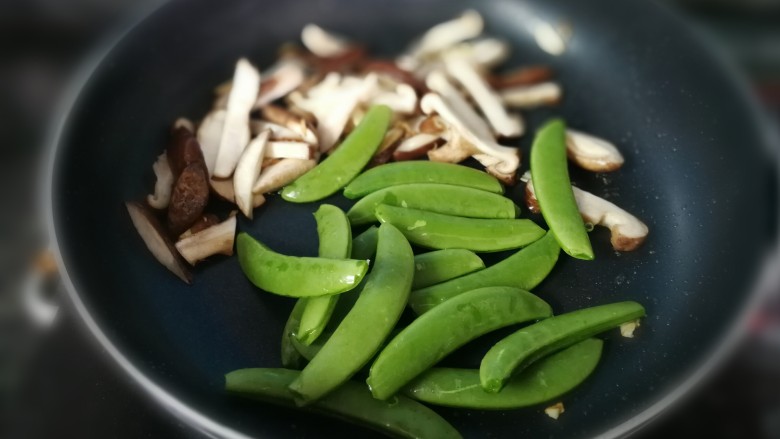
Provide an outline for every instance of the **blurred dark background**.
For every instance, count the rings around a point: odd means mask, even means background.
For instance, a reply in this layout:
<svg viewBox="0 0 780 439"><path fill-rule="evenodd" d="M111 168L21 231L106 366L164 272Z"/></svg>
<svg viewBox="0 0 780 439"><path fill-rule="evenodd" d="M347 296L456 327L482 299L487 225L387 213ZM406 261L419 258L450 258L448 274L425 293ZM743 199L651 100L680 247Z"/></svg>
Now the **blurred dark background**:
<svg viewBox="0 0 780 439"><path fill-rule="evenodd" d="M66 300L60 300L54 288L51 299L60 306L53 320L42 310L32 316L19 294L38 251L45 246L45 232L38 215L42 160L59 101L80 65L111 32L151 2L147 0L0 0L0 437L21 438L78 437L90 438L201 437L199 433L168 415L129 381L87 332ZM642 438L677 436L721 438L780 438L780 291L769 291L759 312L752 317L748 336L722 366L669 413L635 436ZM666 0L669 7L679 10L693 25L711 36L717 46L737 63L773 121L780 125L780 0Z"/></svg>

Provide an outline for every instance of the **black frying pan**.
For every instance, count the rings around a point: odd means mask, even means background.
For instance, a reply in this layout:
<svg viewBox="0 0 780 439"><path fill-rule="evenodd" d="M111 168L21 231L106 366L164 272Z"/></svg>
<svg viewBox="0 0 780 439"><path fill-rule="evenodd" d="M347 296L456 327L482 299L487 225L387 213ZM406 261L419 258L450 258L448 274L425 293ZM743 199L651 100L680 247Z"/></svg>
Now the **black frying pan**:
<svg viewBox="0 0 780 439"><path fill-rule="evenodd" d="M536 409L490 412L436 409L468 437L554 437L618 436L636 429L688 389L715 360L745 309L768 246L774 242L776 206L773 175L774 167L753 108L726 69L683 24L655 4L638 1L378 1L198 1L169 3L130 32L95 69L65 120L53 162L51 220L71 296L90 328L119 363L161 402L186 421L217 435L276 437L320 437L338 433L366 436L366 430L326 418L229 398L222 393L223 373L242 367L279 365L278 339L293 301L256 291L243 276L235 258L214 260L198 268L194 286L186 286L153 260L132 227L122 201L141 198L152 187L151 164L164 147L169 124L178 116L201 117L211 105L211 88L230 76L236 58L247 55L260 66L269 66L280 43L297 38L303 24L312 21L366 43L378 54L395 54L427 27L473 6L484 14L490 33L513 42L513 57L507 65L538 62L552 65L566 90L561 108L528 113L531 129L553 114L563 115L574 126L617 142L628 162L618 173L606 175L572 174L578 185L609 198L642 218L652 230L648 242L637 252L618 254L611 249L606 230L591 234L598 259L590 263L563 257L549 279L535 290L559 312L631 298L647 306L648 316L636 339L623 339L610 332L602 364L586 383L564 398L567 413L554 422ZM272 196L253 222L242 221L239 225L281 252L313 256L317 247L312 204L293 205ZM566 53L556 58L539 49L532 35L535 20L569 24L572 34ZM448 362L475 366L491 339L470 346ZM337 195L325 201L346 207L350 202ZM518 142L527 154L531 135ZM509 191L519 201L520 187Z"/></svg>

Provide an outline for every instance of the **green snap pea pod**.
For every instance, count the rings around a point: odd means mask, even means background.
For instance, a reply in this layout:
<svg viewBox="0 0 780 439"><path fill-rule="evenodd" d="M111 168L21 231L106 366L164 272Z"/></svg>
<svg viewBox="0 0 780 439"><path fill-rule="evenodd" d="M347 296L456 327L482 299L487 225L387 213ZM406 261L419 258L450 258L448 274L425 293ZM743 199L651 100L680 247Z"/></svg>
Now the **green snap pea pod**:
<svg viewBox="0 0 780 439"><path fill-rule="evenodd" d="M413 291L409 301L410 305L417 314L422 314L451 298L470 290L488 286L505 286L514 287L526 290L531 290L543 280L550 272L558 259L559 249L555 238L548 232L546 235L532 244L501 261L489 267L458 278L425 288Z"/></svg>
<svg viewBox="0 0 780 439"><path fill-rule="evenodd" d="M499 194L503 193L503 187L496 178L484 172L464 166L447 163L424 161L406 161L386 164L368 170L357 177L344 189L344 195L348 198L354 199L391 186L416 183L435 183L469 187Z"/></svg>
<svg viewBox="0 0 780 439"><path fill-rule="evenodd" d="M354 179L372 158L383 139L392 117L392 110L384 105L376 105L371 107L357 126L328 158L282 190L282 196L285 200L299 203L316 201L331 195Z"/></svg>
<svg viewBox="0 0 780 439"><path fill-rule="evenodd" d="M317 339L307 346L301 342L295 337L290 338L290 344L299 356L308 361L311 361L314 356L319 352L322 347L332 335L332 332L325 329Z"/></svg>
<svg viewBox="0 0 780 439"><path fill-rule="evenodd" d="M645 316L645 309L637 302L627 301L583 309L551 318L523 328L501 340L492 347L483 358L480 367L480 381L483 389L489 392L499 392L512 373L520 371L535 361L561 349L632 320Z"/></svg>
<svg viewBox="0 0 780 439"><path fill-rule="evenodd" d="M306 298L297 301L284 327L281 342L281 356L283 367L297 369L301 367L303 358L299 351L296 347L294 342L296 338L295 336L300 324L300 319L306 305Z"/></svg>
<svg viewBox="0 0 780 439"><path fill-rule="evenodd" d="M483 410L514 409L540 404L554 399L570 391L580 384L593 372L601 356L603 342L598 339L590 338L538 361L519 374L513 377L499 393L489 393L484 391L480 384L479 371L475 369L433 368L415 380L403 390L403 394L411 398L434 405Z"/></svg>
<svg viewBox="0 0 780 439"><path fill-rule="evenodd" d="M402 234L392 225L383 225L379 228L376 260L372 270L355 304L319 352L303 370L301 375L289 386L301 404L309 403L318 399L330 392L346 381L373 357L397 322L406 304L411 287L414 271L414 257L410 246Z"/></svg>
<svg viewBox="0 0 780 439"><path fill-rule="evenodd" d="M406 237L411 242L424 247L436 249L458 248L476 251L489 252L505 250L521 247L529 244L544 236L545 231L530 220L524 219L482 219L464 218L425 211L384 205L377 206L375 213L380 222L394 224Z"/></svg>
<svg viewBox="0 0 780 439"><path fill-rule="evenodd" d="M440 283L478 270L485 268L484 262L475 254L469 250L461 249L446 249L419 254L415 256L415 271L412 288L417 289Z"/></svg>
<svg viewBox="0 0 780 439"><path fill-rule="evenodd" d="M558 118L547 123L538 131L531 148L530 159L531 176L536 195L543 217L564 251L571 256L579 259L592 260L594 256L588 234L575 200L568 171L565 135L565 123Z"/></svg>
<svg viewBox="0 0 780 439"><path fill-rule="evenodd" d="M379 205L384 204L399 207L410 208L463 217L478 218L515 218L519 209L511 200L500 195L476 189L443 184L408 184L388 187L372 193L357 202L347 213L351 224L356 225L371 223L376 221L375 210Z"/></svg>
<svg viewBox="0 0 780 439"><path fill-rule="evenodd" d="M553 315L550 306L541 299L526 291L509 287L488 287L467 292L440 305L429 312L419 317L397 335L381 352L371 367L367 382L374 397L383 400L392 396L406 384L462 345L484 334L509 325L545 318Z"/></svg>
<svg viewBox="0 0 780 439"><path fill-rule="evenodd" d="M316 220L319 239L319 257L337 259L346 259L350 257L351 253L352 240L350 223L345 214L340 208L332 205L325 204L320 206L314 214ZM299 329L296 334L299 341L306 345L311 344L320 334L330 318L336 303L339 298L339 294L330 296L314 297L306 299L306 306L302 315Z"/></svg>
<svg viewBox="0 0 780 439"><path fill-rule="evenodd" d="M457 430L432 410L414 400L401 396L395 400L387 402L375 400L363 383L347 382L327 396L303 410L322 414L362 425L393 437L416 439L456 439L461 437ZM225 374L226 391L232 394L287 407L295 407L293 395L288 391L288 386L299 376L299 372L285 369L242 369Z"/></svg>
<svg viewBox="0 0 780 439"><path fill-rule="evenodd" d="M368 268L368 263L364 260L314 258L289 256L276 253L246 233L240 233L237 238L237 250L239 263L244 273L254 285L268 292L280 295L294 297L310 297L343 293L356 287L364 276Z"/></svg>
<svg viewBox="0 0 780 439"><path fill-rule="evenodd" d="M362 260L372 259L376 253L378 234L378 229L375 225L371 227L353 239L352 248L352 258Z"/></svg>

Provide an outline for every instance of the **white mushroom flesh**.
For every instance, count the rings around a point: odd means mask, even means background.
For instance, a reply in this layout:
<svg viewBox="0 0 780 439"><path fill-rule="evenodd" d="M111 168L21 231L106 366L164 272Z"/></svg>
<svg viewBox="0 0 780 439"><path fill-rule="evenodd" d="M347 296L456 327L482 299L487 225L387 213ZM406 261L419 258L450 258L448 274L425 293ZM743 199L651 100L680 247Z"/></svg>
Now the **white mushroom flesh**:
<svg viewBox="0 0 780 439"><path fill-rule="evenodd" d="M173 128L175 129L184 128L191 132L195 132L195 128L194 125L192 121L186 118L181 117L177 119L174 123Z"/></svg>
<svg viewBox="0 0 780 439"><path fill-rule="evenodd" d="M307 24L303 29L301 35L301 39L305 47L314 54L320 57L326 58L338 56L343 54L349 49L350 45L347 40L341 37L327 31L315 24Z"/></svg>
<svg viewBox="0 0 780 439"><path fill-rule="evenodd" d="M413 113L417 107L417 94L413 87L407 84L399 84L394 87L394 91L378 91L371 99L371 104L381 104L386 105L392 109L395 113L409 114Z"/></svg>
<svg viewBox="0 0 780 439"><path fill-rule="evenodd" d="M443 72L437 70L430 73L426 79L426 84L429 89L437 93L467 125L469 130L478 136L486 138L493 136L489 125L474 109L471 105L465 98L447 78Z"/></svg>
<svg viewBox="0 0 780 439"><path fill-rule="evenodd" d="M606 227L611 231L611 242L614 249L620 251L632 251L644 242L649 232L648 228L642 221L616 205L602 198L576 187L572 187L578 209L585 222ZM535 198L535 192L532 180L528 180L526 189L531 196Z"/></svg>
<svg viewBox="0 0 780 439"><path fill-rule="evenodd" d="M434 93L428 93L422 99L420 104L422 111L426 114L436 113L449 125L454 129L469 143L477 150L473 153L482 153L490 155L501 160L495 167L497 171L503 174L514 174L519 166L519 152L516 148L512 148L500 145L496 143L492 136L488 137L478 135L469 129L468 124L438 95Z"/></svg>
<svg viewBox="0 0 780 439"><path fill-rule="evenodd" d="M225 122L215 165L213 175L220 178L227 178L232 174L244 149L250 141L249 114L257 98L260 82L260 73L245 59L240 59L237 64L227 104Z"/></svg>
<svg viewBox="0 0 780 439"><path fill-rule="evenodd" d="M567 153L570 159L583 168L595 172L610 172L618 169L624 164L624 158L615 145L603 139L575 130L567 129L566 136Z"/></svg>
<svg viewBox="0 0 780 439"><path fill-rule="evenodd" d="M555 404L544 409L545 414L556 421L559 418L561 414L565 412L564 404L560 402Z"/></svg>
<svg viewBox="0 0 780 439"><path fill-rule="evenodd" d="M413 47L408 56L415 58L420 58L443 50L453 45L480 35L484 26L484 22L481 16L478 12L472 10L468 10L459 17L436 25L429 29Z"/></svg>
<svg viewBox="0 0 780 439"><path fill-rule="evenodd" d="M540 106L556 104L561 100L562 94L562 90L559 84L550 81L537 84L507 88L501 91L500 95L504 103L509 107L525 109L535 108Z"/></svg>
<svg viewBox="0 0 780 439"><path fill-rule="evenodd" d="M220 110L214 110L207 114L200 124L197 131L197 138L201 148L206 166L210 176L213 175L220 144L226 116L226 110L222 109Z"/></svg>
<svg viewBox="0 0 780 439"><path fill-rule="evenodd" d="M275 123L262 120L252 120L250 123L251 131L253 135L257 135L264 131L270 131L270 139L286 139L303 140L300 132Z"/></svg>
<svg viewBox="0 0 780 439"><path fill-rule="evenodd" d="M269 131L264 131L251 141L243 153L236 167L234 176L233 176L235 200L237 205L247 218L252 218L253 210L253 205L252 200L253 194L252 190L255 182L261 171L263 160L265 156L265 150L269 135Z"/></svg>
<svg viewBox="0 0 780 439"><path fill-rule="evenodd" d="M495 132L502 136L509 137L516 137L523 133L524 127L519 117L514 117L507 112L500 97L474 68L472 64L460 58L450 58L445 61L447 72L460 83L475 101Z"/></svg>
<svg viewBox="0 0 780 439"><path fill-rule="evenodd" d="M459 58L471 64L486 68L494 67L504 61L509 55L509 45L505 41L493 38L484 38L473 41L464 42L451 47L442 52L442 58Z"/></svg>
<svg viewBox="0 0 780 439"><path fill-rule="evenodd" d="M237 220L235 216L231 216L226 220L180 240L175 245L176 249L187 262L193 265L199 261L215 254L232 255L235 237Z"/></svg>
<svg viewBox="0 0 780 439"><path fill-rule="evenodd" d="M156 177L154 193L147 196L147 203L152 207L156 209L165 209L170 202L172 190L174 182L174 177L167 158L167 153L163 152L157 159L153 165L153 171Z"/></svg>
<svg viewBox="0 0 780 439"><path fill-rule="evenodd" d="M316 160L307 160L288 158L290 159L283 159L276 163L263 169L253 188L253 192L258 195L275 191L290 183L316 166Z"/></svg>
<svg viewBox="0 0 780 439"><path fill-rule="evenodd" d="M302 84L306 77L303 64L298 59L283 59L267 70L262 79L258 97L253 108L260 108L276 100L284 97L297 88ZM268 87L263 86L268 84L272 85Z"/></svg>
<svg viewBox="0 0 780 439"><path fill-rule="evenodd" d="M278 141L272 140L267 143L265 150L265 158L284 158L311 159L311 145L304 142L296 141Z"/></svg>
<svg viewBox="0 0 780 439"><path fill-rule="evenodd" d="M633 321L627 322L620 325L620 332L622 337L629 338L634 338L634 333L636 329L640 326L640 320L635 320Z"/></svg>

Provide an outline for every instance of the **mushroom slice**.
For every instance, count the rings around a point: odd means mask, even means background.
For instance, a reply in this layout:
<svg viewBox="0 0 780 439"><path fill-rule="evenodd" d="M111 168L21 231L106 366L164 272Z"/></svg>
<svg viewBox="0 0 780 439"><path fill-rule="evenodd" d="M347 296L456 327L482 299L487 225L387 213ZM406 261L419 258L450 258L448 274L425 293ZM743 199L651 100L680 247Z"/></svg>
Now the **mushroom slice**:
<svg viewBox="0 0 780 439"><path fill-rule="evenodd" d="M305 47L317 56L325 58L335 57L343 54L347 52L352 45L344 38L331 33L316 25L309 23L302 28L301 39Z"/></svg>
<svg viewBox="0 0 780 439"><path fill-rule="evenodd" d="M505 184L508 185L514 185L517 179L515 172L509 173L505 173L498 170L497 166L501 163L501 160L487 154L476 154L472 156L483 165L488 173L494 176Z"/></svg>
<svg viewBox="0 0 780 439"><path fill-rule="evenodd" d="M306 119L282 107L271 105L267 105L262 110L262 114L264 118L271 122L285 127L297 133L301 140L312 145L318 145L318 140L314 131L311 127Z"/></svg>
<svg viewBox="0 0 780 439"><path fill-rule="evenodd" d="M424 133L419 133L402 141L393 152L393 160L400 161L412 160L424 157L427 153L436 147L442 140L440 136Z"/></svg>
<svg viewBox="0 0 780 439"><path fill-rule="evenodd" d="M251 131L253 135L257 135L264 131L270 131L270 139L287 139L302 140L299 132L282 125L262 120L251 120L250 125Z"/></svg>
<svg viewBox="0 0 780 439"><path fill-rule="evenodd" d="M253 187L253 193L259 195L275 191L293 181L316 166L316 160L306 160L289 158L283 159L277 163L263 169Z"/></svg>
<svg viewBox="0 0 780 439"><path fill-rule="evenodd" d="M595 172L610 172L618 169L624 164L624 158L615 145L603 139L575 130L567 129L566 136L567 154L569 158L579 166L584 169Z"/></svg>
<svg viewBox="0 0 780 439"><path fill-rule="evenodd" d="M495 89L502 89L519 86L526 86L540 83L551 79L553 75L552 69L546 66L533 66L521 67L504 74L498 75L487 75L487 82Z"/></svg>
<svg viewBox="0 0 780 439"><path fill-rule="evenodd" d="M503 62L509 55L509 44L505 41L493 38L484 38L478 40L460 43L442 52L442 57L447 58L459 58L471 64L486 68L491 68Z"/></svg>
<svg viewBox="0 0 780 439"><path fill-rule="evenodd" d="M202 230L178 241L175 245L175 247L184 259L194 266L197 262L215 254L232 255L236 230L237 221L235 216L231 215L227 220Z"/></svg>
<svg viewBox="0 0 780 439"><path fill-rule="evenodd" d="M260 86L258 97L254 105L255 109L260 108L278 99L282 98L300 86L305 79L305 73L303 64L299 59L291 58L286 58L279 61L264 73Z"/></svg>
<svg viewBox="0 0 780 439"><path fill-rule="evenodd" d="M218 110L214 110L207 114L201 122L197 131L197 139L200 144L206 166L210 176L213 174L225 122L226 110L222 109Z"/></svg>
<svg viewBox="0 0 780 439"><path fill-rule="evenodd" d="M172 242L168 237L159 221L151 211L140 203L134 202L126 202L125 204L132 222L148 249L159 262L183 281L189 284L192 280L192 276Z"/></svg>
<svg viewBox="0 0 780 439"><path fill-rule="evenodd" d="M377 166L388 162L393 156L394 152L405 135L405 130L398 126L393 126L387 131L381 144L372 159L369 166Z"/></svg>
<svg viewBox="0 0 780 439"><path fill-rule="evenodd" d="M261 170L269 135L269 131L264 131L251 141L243 153L236 167L235 173L233 177L235 199L236 204L246 217L251 219L253 214L252 191L253 186Z"/></svg>
<svg viewBox="0 0 780 439"><path fill-rule="evenodd" d="M153 165L153 169L156 179L154 194L147 195L147 202L152 208L159 209L164 209L169 205L174 181L174 176L168 162L167 153L162 153L157 159Z"/></svg>
<svg viewBox="0 0 780 439"><path fill-rule="evenodd" d="M496 171L502 174L512 174L516 172L520 162L518 149L504 146L497 144L492 137L481 136L469 129L468 124L438 95L434 93L428 93L421 100L420 104L422 111L426 114L436 113L470 145L473 149L469 155L477 153L488 154L501 160L495 167ZM429 151L429 158L433 152L438 150Z"/></svg>
<svg viewBox="0 0 780 439"><path fill-rule="evenodd" d="M611 243L614 249L620 251L632 251L639 247L644 241L649 232L648 227L640 220L611 202L576 187L572 187L579 211L585 222L606 227L611 231ZM526 187L526 202L532 211L538 211L538 203L536 199L532 181L528 179Z"/></svg>
<svg viewBox="0 0 780 439"><path fill-rule="evenodd" d="M448 74L457 80L462 85L477 104L495 132L502 136L509 137L516 137L522 135L524 128L520 118L511 116L506 110L499 96L476 70L473 65L462 59L456 58L448 58L445 63Z"/></svg>
<svg viewBox="0 0 780 439"><path fill-rule="evenodd" d="M447 130L447 126L441 119L438 115L433 114L424 118L418 123L417 128L421 133L429 134L440 135L444 134Z"/></svg>
<svg viewBox="0 0 780 439"><path fill-rule="evenodd" d="M260 81L260 73L246 59L242 58L237 62L233 80L233 86L230 91L227 104L225 121L215 164L213 175L220 178L226 178L232 175L244 149L250 141L249 114L257 98Z"/></svg>
<svg viewBox="0 0 780 439"><path fill-rule="evenodd" d="M417 107L417 95L414 88L407 84L398 84L393 92L385 91L377 93L371 100L371 104L383 104L388 106L395 112L405 114L409 114L414 113Z"/></svg>
<svg viewBox="0 0 780 439"><path fill-rule="evenodd" d="M222 199L228 202L235 204L235 200L234 183L232 178L225 180L220 180L214 179L210 180L210 185L213 192ZM255 193L253 197L253 207L256 208L265 203L265 196L261 193Z"/></svg>
<svg viewBox="0 0 780 439"><path fill-rule="evenodd" d="M443 72L437 70L430 73L426 79L426 85L433 91L439 94L452 109L467 125L469 129L477 135L485 138L492 137L492 133L488 124L473 108L470 104L448 79Z"/></svg>
<svg viewBox="0 0 780 439"><path fill-rule="evenodd" d="M210 214L205 214L200 218L187 230L179 236L179 240L187 237L199 232L203 230L219 223L220 222L217 216L213 214L209 213Z"/></svg>
<svg viewBox="0 0 780 439"><path fill-rule="evenodd" d="M290 140L276 140L272 141L268 141L265 150L265 158L287 158L308 159L312 158L311 145L305 142Z"/></svg>
<svg viewBox="0 0 780 439"><path fill-rule="evenodd" d="M517 108L528 109L546 105L554 105L560 102L562 95L562 89L556 82L544 82L535 85L519 86L505 89L500 92L500 96L505 104L510 107Z"/></svg>
<svg viewBox="0 0 780 439"><path fill-rule="evenodd" d="M186 118L183 117L179 117L181 118L176 119L173 126L173 129L176 130L180 128L183 128L190 132L195 132L195 130L194 125L192 121Z"/></svg>
<svg viewBox="0 0 780 439"><path fill-rule="evenodd" d="M443 50L458 43L478 36L482 31L484 26L484 22L480 14L473 10L467 10L459 17L436 25L429 29L420 39L417 43L412 46L408 52L400 57L397 61L400 67L409 70L415 70L421 58Z"/></svg>

